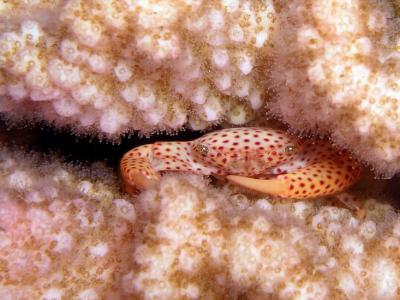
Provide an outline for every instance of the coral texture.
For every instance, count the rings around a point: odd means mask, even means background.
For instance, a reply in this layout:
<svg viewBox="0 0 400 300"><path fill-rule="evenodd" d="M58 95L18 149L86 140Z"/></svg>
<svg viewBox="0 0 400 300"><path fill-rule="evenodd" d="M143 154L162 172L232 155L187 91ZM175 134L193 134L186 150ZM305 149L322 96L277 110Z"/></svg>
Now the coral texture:
<svg viewBox="0 0 400 300"><path fill-rule="evenodd" d="M163 129L178 130L188 123L192 129L201 129L225 119L234 124L242 124L250 119L255 111L262 107L265 90L263 66L268 66L269 40L275 28L276 15L271 1L158 1L154 0L132 1L87 1L81 0L59 1L2 1L0 5L0 110L8 113L9 117L36 117L42 120L53 121L58 125L70 125L77 130L114 136L130 129L146 132Z"/></svg>
<svg viewBox="0 0 400 300"><path fill-rule="evenodd" d="M92 173L56 162L48 162L38 158L26 158L27 153L17 151L5 150L3 144L0 157L0 299L30 299L56 300L67 299L121 299L121 290L118 285L122 274L131 258L133 233L135 228L136 212L132 203L122 198L115 188L117 182L109 175L110 170L102 170L99 165L93 167L97 174Z"/></svg>
<svg viewBox="0 0 400 300"><path fill-rule="evenodd" d="M379 203L366 197L360 202L349 201L353 196L342 193L334 198L303 202L293 202L245 196L227 186L211 187L209 182L198 176L166 175L155 189L145 191L132 201L118 193L118 182L98 165L93 166L93 172L54 161L48 162L23 152L7 150L3 145L0 154L0 299L201 299L233 299L239 297L262 299L269 297L275 299L397 299L400 292L400 257L398 251L400 244L400 219L391 206ZM360 216L337 204L339 199L349 205L357 205L366 212Z"/></svg>
<svg viewBox="0 0 400 300"><path fill-rule="evenodd" d="M186 126L199 130L226 120L232 125L267 122L264 112L266 102L270 112L288 123L294 131L331 134L335 142L350 149L381 172L391 175L400 169L399 98L399 48L398 27L389 1L367 0L293 0L289 1L229 0L103 0L0 0L0 112L13 120L28 118L53 122L57 127L69 126L78 132L114 138L132 129L147 133L163 130L175 131ZM368 196L376 183L369 179L363 183L366 193L356 197L354 191L311 201L293 201L246 194L239 188L215 180L215 185L198 175L165 174L156 186L133 197L120 193L120 183L111 171L98 163L87 169L4 146L0 141L0 299L71 299L360 299L400 299L400 217L393 207L385 203L381 193L378 199Z"/></svg>
<svg viewBox="0 0 400 300"><path fill-rule="evenodd" d="M195 176L175 176L164 178L158 190L148 190L137 199L137 209L144 212L147 220L135 246L134 259L138 267L123 277L123 287L125 292L132 292L144 299L235 299L239 297L252 299L398 299L400 292L400 258L398 254L400 219L391 207L367 198L357 204L366 211L364 218L358 218L347 209L331 206L328 200L303 202L274 201L262 198L252 202L242 194L230 193L225 187L224 190L210 189L206 182ZM350 204L351 195L341 194L331 199L337 204L338 199Z"/></svg>
<svg viewBox="0 0 400 300"><path fill-rule="evenodd" d="M116 138L122 133L132 130L148 133L161 130L176 131L186 126L198 130L223 121L240 126L257 117L265 118L264 105L271 98L275 99L268 108L273 115L279 116L295 130L331 134L334 141L342 146L350 149L361 159L371 164L380 173L391 175L400 169L399 104L399 32L395 13L399 6L387 1L370 0L332 1L315 0L269 1L222 0L218 1L185 0L169 1L153 0L85 1L81 0L53 1L0 1L0 110L10 119L34 118L51 122L59 126L71 126L75 131Z"/></svg>
<svg viewBox="0 0 400 300"><path fill-rule="evenodd" d="M330 133L335 142L352 150L362 159L374 166L379 173L390 175L400 170L400 136L397 131L400 126L400 86L398 80L400 73L400 36L394 12L388 1L365 0L355 1L332 1L314 0L304 1L294 0L279 8L279 30L274 41L277 49L273 71L271 77L278 96L270 109L297 130Z"/></svg>

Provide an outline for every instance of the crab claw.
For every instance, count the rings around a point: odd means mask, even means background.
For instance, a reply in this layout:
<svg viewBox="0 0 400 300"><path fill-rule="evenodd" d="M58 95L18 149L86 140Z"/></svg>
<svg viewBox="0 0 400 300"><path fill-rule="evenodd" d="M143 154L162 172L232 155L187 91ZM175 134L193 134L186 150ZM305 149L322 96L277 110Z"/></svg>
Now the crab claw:
<svg viewBox="0 0 400 300"><path fill-rule="evenodd" d="M232 175L228 175L227 179L233 183L248 189L259 192L286 198L299 199L305 199L334 194L345 189L357 181L361 175L361 167L357 162L349 158L338 160L326 160L314 163L306 167L297 170L292 173L279 175L272 179L258 179L241 176Z"/></svg>
<svg viewBox="0 0 400 300"><path fill-rule="evenodd" d="M214 168L205 166L191 158L191 142L157 142L157 143L140 146L128 152L122 157L120 165L121 175L125 191L130 194L134 194L136 190L142 190L153 187L160 181L161 177L160 173L173 171L190 172L205 175L213 174L218 171Z"/></svg>
<svg viewBox="0 0 400 300"><path fill-rule="evenodd" d="M125 154L122 158L120 164L120 169L123 183L125 191L131 194L136 190L141 190L153 187L159 182L160 176L156 170L152 166L150 162L151 157L152 153L152 145L148 144L133 149Z"/></svg>

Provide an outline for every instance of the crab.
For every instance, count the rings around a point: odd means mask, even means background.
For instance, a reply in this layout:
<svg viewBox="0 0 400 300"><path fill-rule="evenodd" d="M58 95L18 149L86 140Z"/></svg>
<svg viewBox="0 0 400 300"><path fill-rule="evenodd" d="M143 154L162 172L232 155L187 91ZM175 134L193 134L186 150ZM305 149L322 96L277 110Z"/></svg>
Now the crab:
<svg viewBox="0 0 400 300"><path fill-rule="evenodd" d="M362 171L361 165L344 151L338 152L325 140L314 141L308 140L302 140L281 130L253 127L247 128L232 128L211 132L193 141L158 142L137 147L127 152L121 160L120 167L124 188L129 193L153 187L159 182L162 172L169 171L189 172L202 175L224 176L231 183L254 192L292 199L306 199L338 193L348 188L360 178Z"/></svg>

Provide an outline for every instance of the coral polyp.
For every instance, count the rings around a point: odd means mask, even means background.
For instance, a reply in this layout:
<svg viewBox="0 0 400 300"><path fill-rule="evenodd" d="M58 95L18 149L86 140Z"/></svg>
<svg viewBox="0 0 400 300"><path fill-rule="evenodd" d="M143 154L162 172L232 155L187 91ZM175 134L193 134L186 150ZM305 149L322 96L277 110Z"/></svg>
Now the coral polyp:
<svg viewBox="0 0 400 300"><path fill-rule="evenodd" d="M250 197L225 188L214 187L198 175L166 174L155 188L150 188L133 198L120 193L118 180L98 164L89 169L63 164L54 158L49 161L21 150L15 151L2 144L0 152L0 280L0 297L15 299L108 299L180 299L208 297L222 299L232 299L240 296L285 299L299 298L342 299L357 297L361 299L397 299L400 279L398 252L400 241L400 220L393 207L366 196L358 198L352 194L341 193L331 198L292 202L288 198L281 201L268 197ZM346 206L356 206L365 213L361 216Z"/></svg>
<svg viewBox="0 0 400 300"><path fill-rule="evenodd" d="M330 1L328 5L322 0L294 1L172 1L93 1L71 0L67 1L8 1L0 5L0 110L9 120L32 119L50 122L59 127L70 127L77 133L84 133L115 139L125 132L138 131L145 134L163 131L176 132L188 127L195 130L201 130L225 123L242 126L251 120L277 116L291 126L293 130L330 135L335 143L350 150L361 160L368 162L380 173L391 176L399 170L398 103L399 28L396 17L397 6L389 1L368 0L352 1Z"/></svg>
<svg viewBox="0 0 400 300"><path fill-rule="evenodd" d="M0 0L0 299L34 299L49 300L78 299L319 299L400 299L400 220L398 212L398 192L400 164L400 84L400 5L391 0L80 0ZM36 136L28 133L33 124L42 125L39 151L49 154L36 153ZM52 135L47 126L69 137L52 147ZM119 186L117 161L128 150L120 165L124 186ZM15 134L6 134L7 127L27 125ZM376 179L376 175L394 176L389 180Z"/></svg>
<svg viewBox="0 0 400 300"><path fill-rule="evenodd" d="M287 5L281 5L279 23L281 33L276 35L275 44L277 48L274 67L271 76L274 88L278 96L270 105L270 109L296 130L313 132L317 131L330 134L335 142L350 149L361 159L368 162L380 173L391 176L400 170L400 136L397 131L400 126L400 88L398 81L400 74L400 55L399 51L400 35L395 13L389 1L328 1L312 0L308 1L292 1Z"/></svg>
<svg viewBox="0 0 400 300"><path fill-rule="evenodd" d="M0 154L0 241L0 299L98 299L121 295L121 292L113 288L121 278L121 273L125 268L125 263L132 251L131 245L137 217L135 207L126 196L120 193L113 183L117 180L106 167L101 167L81 169L59 162L54 158L48 160L39 155L8 148L2 142Z"/></svg>
<svg viewBox="0 0 400 300"><path fill-rule="evenodd" d="M25 116L53 122L60 127L69 125L78 132L86 131L99 135L114 137L128 130L147 132L158 130L179 130L186 125L191 126L190 118L196 116L208 126L228 118L233 123L243 123L243 117L232 118L231 107L234 101L230 97L241 99L243 107L250 112L261 109L263 101L263 74L255 69L267 58L270 47L269 41L274 29L276 14L271 1L225 1L219 2L197 1L74 1L39 1L35 4L14 1L0 6L0 82L1 111L8 112L11 117L17 110L20 117L25 110ZM32 106L38 114L31 113Z"/></svg>

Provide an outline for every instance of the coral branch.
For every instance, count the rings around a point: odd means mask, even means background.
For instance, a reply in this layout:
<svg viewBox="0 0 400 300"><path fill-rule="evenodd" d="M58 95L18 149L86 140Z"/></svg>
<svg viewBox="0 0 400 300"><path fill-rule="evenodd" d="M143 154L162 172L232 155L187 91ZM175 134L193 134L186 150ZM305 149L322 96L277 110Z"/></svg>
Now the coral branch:
<svg viewBox="0 0 400 300"><path fill-rule="evenodd" d="M400 89L398 79L400 75L399 30L389 1L325 1L321 0L299 1L295 0L281 7L279 17L279 30L274 41L277 49L273 71L271 76L278 96L270 109L297 130L330 133L334 141L350 149L362 159L374 166L378 172L391 175L400 169L400 136L398 132L400 125L399 111Z"/></svg>
<svg viewBox="0 0 400 300"><path fill-rule="evenodd" d="M251 199L224 188L214 188L199 176L192 175L178 176L165 175L158 186L143 193L133 203L118 193L118 182L98 165L90 172L54 161L49 162L20 151L11 151L2 145L0 155L0 298L28 299L161 299L213 298L230 299L238 297L288 299L370 299L397 299L400 279L398 249L400 245L400 218L391 207L366 197L357 202L352 195L345 194L310 202L279 202L270 198ZM341 203L358 209L362 214L342 207Z"/></svg>
<svg viewBox="0 0 400 300"><path fill-rule="evenodd" d="M77 130L114 136L131 129L146 132L163 129L177 130L188 124L195 129L201 129L225 119L234 124L242 124L252 118L254 112L262 107L264 95L263 73L255 68L264 65L270 48L269 41L274 29L276 14L271 1L222 1L221 4L198 1L94 1L72 0L45 5L49 1L36 1L36 5L19 1L0 6L0 31L0 88L1 110L20 117L23 112L32 118L32 107L37 112L36 117L42 120L53 121L59 125L70 125Z"/></svg>

